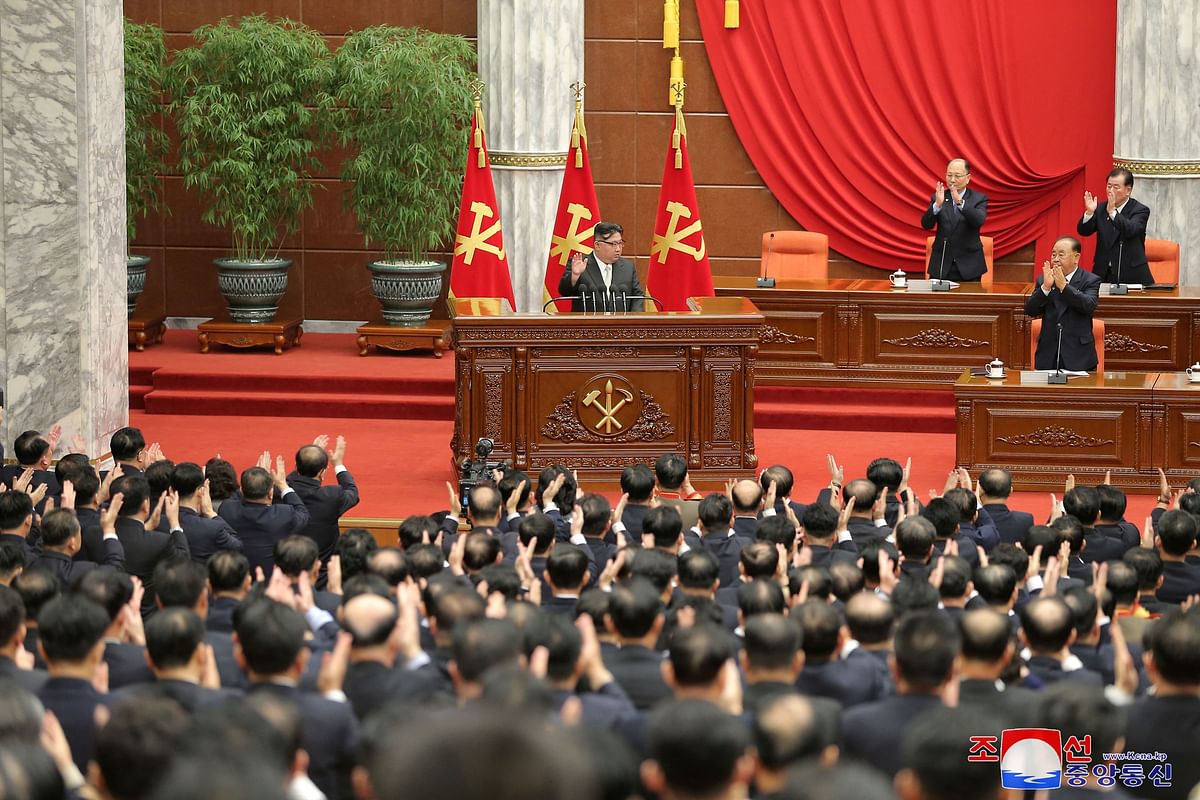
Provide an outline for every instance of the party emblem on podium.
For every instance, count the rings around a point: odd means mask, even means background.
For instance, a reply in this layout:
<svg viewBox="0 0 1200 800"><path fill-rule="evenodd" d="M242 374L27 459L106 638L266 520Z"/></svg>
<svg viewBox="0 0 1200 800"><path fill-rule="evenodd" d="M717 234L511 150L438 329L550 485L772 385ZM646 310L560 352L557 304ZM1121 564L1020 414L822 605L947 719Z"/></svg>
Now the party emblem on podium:
<svg viewBox="0 0 1200 800"><path fill-rule="evenodd" d="M618 436L641 416L641 401L633 386L620 375L599 375L590 380L577 395L578 401L577 415L588 429L601 436Z"/></svg>

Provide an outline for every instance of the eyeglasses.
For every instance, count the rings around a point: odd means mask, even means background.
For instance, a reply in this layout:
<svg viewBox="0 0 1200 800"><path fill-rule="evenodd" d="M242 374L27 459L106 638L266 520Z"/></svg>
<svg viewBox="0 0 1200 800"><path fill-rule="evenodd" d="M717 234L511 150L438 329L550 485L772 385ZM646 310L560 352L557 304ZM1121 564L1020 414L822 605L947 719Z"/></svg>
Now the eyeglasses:
<svg viewBox="0 0 1200 800"><path fill-rule="evenodd" d="M964 178L969 176L967 173L961 173L957 174L953 173L947 173L945 177L951 180Z"/></svg>
<svg viewBox="0 0 1200 800"><path fill-rule="evenodd" d="M611 241L609 240L597 240L597 243L605 244L616 249L624 248L625 242L622 240Z"/></svg>

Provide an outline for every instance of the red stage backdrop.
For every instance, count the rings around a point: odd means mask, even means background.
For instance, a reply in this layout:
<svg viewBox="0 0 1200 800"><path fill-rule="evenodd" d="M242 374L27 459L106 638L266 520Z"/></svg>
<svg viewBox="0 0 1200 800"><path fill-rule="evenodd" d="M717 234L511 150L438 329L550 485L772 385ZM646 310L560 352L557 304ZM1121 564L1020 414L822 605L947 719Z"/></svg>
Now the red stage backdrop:
<svg viewBox="0 0 1200 800"><path fill-rule="evenodd" d="M960 155L971 161L972 187L989 195L989 214L982 233L994 236L997 257L1036 240L1035 264L1048 257L1053 238L1075 231L1084 189L1101 190L1112 160L1114 107L1116 7L1112 0L1016 0L946 3L919 0L741 0L741 28L726 30L720 0L696 0L706 48L724 101L741 142L776 198L804 228L829 234L831 248L855 260L886 269L924 264L925 232L919 219L949 158ZM1090 241L1084 241L1086 262L1091 264Z"/></svg>

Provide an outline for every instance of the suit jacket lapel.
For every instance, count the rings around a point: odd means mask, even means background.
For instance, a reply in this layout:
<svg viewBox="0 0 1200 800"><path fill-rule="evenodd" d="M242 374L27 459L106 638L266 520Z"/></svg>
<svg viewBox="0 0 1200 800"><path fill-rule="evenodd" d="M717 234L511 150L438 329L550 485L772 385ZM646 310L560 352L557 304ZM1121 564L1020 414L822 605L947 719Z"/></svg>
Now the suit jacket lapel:
<svg viewBox="0 0 1200 800"><path fill-rule="evenodd" d="M593 253L589 255L588 261L588 265L585 271L586 275L590 276L591 285L595 291L603 291L605 287L603 277L598 260Z"/></svg>

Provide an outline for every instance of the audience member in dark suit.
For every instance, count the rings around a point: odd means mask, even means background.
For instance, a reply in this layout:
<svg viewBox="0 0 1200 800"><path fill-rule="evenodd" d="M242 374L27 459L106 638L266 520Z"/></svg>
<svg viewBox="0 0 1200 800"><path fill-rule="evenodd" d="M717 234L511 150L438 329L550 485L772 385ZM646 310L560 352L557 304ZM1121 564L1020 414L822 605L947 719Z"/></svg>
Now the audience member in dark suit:
<svg viewBox="0 0 1200 800"><path fill-rule="evenodd" d="M758 716L779 697L797 695L795 682L803 667L804 657L800 648L801 630L799 625L781 614L757 614L745 622L743 644L738 656L739 664L745 677L745 686L743 692L743 707L746 714L752 717ZM821 723L833 725L835 731L841 715L840 706L826 698L810 698L814 705L820 703L828 716Z"/></svg>
<svg viewBox="0 0 1200 800"><path fill-rule="evenodd" d="M954 541L958 551L958 555L967 561L973 568L979 566L979 558L974 539L960 532L961 511L958 506L945 497L938 497L930 500L922 512L922 516L933 524L935 533L934 547L939 554L945 552L948 542Z"/></svg>
<svg viewBox="0 0 1200 800"><path fill-rule="evenodd" d="M0 543L10 543L20 548L26 565L30 564L37 556L40 550L30 542L30 535L33 528L34 502L30 494L23 491L0 492Z"/></svg>
<svg viewBox="0 0 1200 800"><path fill-rule="evenodd" d="M219 516L213 506L209 491L209 484L199 466L189 461L175 466L171 476L171 485L178 498L178 527L182 529L187 540L191 558L201 564L206 564L211 556L219 550L243 550L243 544L231 526Z"/></svg>
<svg viewBox="0 0 1200 800"><path fill-rule="evenodd" d="M621 479L621 491L627 498L620 521L625 526L628 543L636 547L640 545L642 532L642 522L650 508L656 483L654 473L644 463L623 468Z"/></svg>
<svg viewBox="0 0 1200 800"><path fill-rule="evenodd" d="M1025 304L1025 313L1031 317L1042 317L1043 323L1035 352L1035 369L1043 370L1095 371L1098 361L1092 329L1092 319L1099 300L1100 278L1079 266L1081 245L1074 237L1061 237L1054 245L1051 260L1043 263L1043 274L1037 277L1035 288ZM1059 326L1063 334L1059 338Z"/></svg>
<svg viewBox="0 0 1200 800"><path fill-rule="evenodd" d="M38 492L38 500L35 504L39 513L44 509L45 497L57 498L61 496L62 489L52 468L53 451L61 434L61 428L56 425L46 437L36 431L25 431L15 439L13 451L17 464L0 466L0 480L11 488L20 480L28 490ZM26 473L30 473L27 484L22 480Z"/></svg>
<svg viewBox="0 0 1200 800"><path fill-rule="evenodd" d="M72 585L78 577L100 566L94 562L72 560L82 547L81 529L75 514L70 509L57 509L47 514L42 520L40 531L42 539L42 553L30 564L29 569L41 569L55 574L64 585ZM115 528L102 536L105 552L103 564L121 570L125 569L123 548L115 533ZM106 524L115 526L115 520L110 517Z"/></svg>
<svg viewBox="0 0 1200 800"><path fill-rule="evenodd" d="M586 546L591 549L594 562L601 571L608 562L617 556L618 546L608 541L612 537L610 530L613 523L614 511L605 496L590 493L579 500L578 505L583 514L583 524L580 532L586 539Z"/></svg>
<svg viewBox="0 0 1200 800"><path fill-rule="evenodd" d="M742 761L749 745L749 736L744 723L729 714L713 701L689 695L662 708L647 720L641 753L648 758L641 767L642 782L649 796L668 798L700 797L711 798L738 798L748 796L751 772Z"/></svg>
<svg viewBox="0 0 1200 800"><path fill-rule="evenodd" d="M904 741L899 755L902 767L893 782L898 797L914 800L941 797L948 786L956 787L953 793L956 798L1003 798L1009 790L1002 790L999 770L981 769L981 765L972 761L976 751L973 737L986 734L999 738L1005 725L1002 720L972 709L935 707L906 728Z"/></svg>
<svg viewBox="0 0 1200 800"><path fill-rule="evenodd" d="M358 727L352 706L348 703L331 700L319 694L301 691L296 687L307 666L309 651L303 646L308 625L299 613L279 603L264 598L250 601L240 610L236 620L237 657L250 680L249 695L263 693L295 703L300 712L303 749L309 754L309 775L314 784L331 800L349 800L353 795L350 788L350 771L354 765L358 742Z"/></svg>
<svg viewBox="0 0 1200 800"><path fill-rule="evenodd" d="M160 608L183 608L189 610L202 620L206 620L209 613L209 585L206 577L212 573L190 559L160 564L155 571L155 582L158 589L157 602ZM235 659L231 631L213 629L206 626L206 642L210 650L220 677L220 685L227 688L243 688L246 684L246 679ZM230 564L221 562L228 557L240 562L240 569L246 570L244 555L230 551L221 551L210 563L217 562L218 580L228 579L223 573L230 569Z"/></svg>
<svg viewBox="0 0 1200 800"><path fill-rule="evenodd" d="M966 612L958 623L962 641L959 690L959 704L966 708L979 710L1007 721L1014 727L1026 725L1031 721L1037 696L1034 692L1001 680L1009 671L1016 652L1011 636L1011 626L1006 616L986 607Z"/></svg>
<svg viewBox="0 0 1200 800"><path fill-rule="evenodd" d="M1092 581L1092 564L1084 559L1083 555L1086 551L1087 545L1084 526L1076 517L1067 514L1056 519L1052 526L1058 537L1058 544L1067 543L1069 548L1068 560L1064 566L1068 577L1084 586L1090 586Z"/></svg>
<svg viewBox="0 0 1200 800"><path fill-rule="evenodd" d="M1120 559L1127 548L1120 539L1107 536L1095 528L1099 519L1100 511L1099 493L1096 489L1086 486L1076 486L1064 494L1063 505L1065 514L1077 518L1082 525L1084 546L1079 554L1080 558L1088 564ZM1090 584L1090 577L1085 583Z"/></svg>
<svg viewBox="0 0 1200 800"><path fill-rule="evenodd" d="M731 632L739 626L735 596L732 604L720 604L715 601L719 584L719 563L714 555L705 548L697 550L690 550L678 557L678 589L686 604L697 609L697 615L710 604L717 604L722 618L722 623Z"/></svg>
<svg viewBox="0 0 1200 800"><path fill-rule="evenodd" d="M826 568L835 563L844 563L855 566L858 558L858 549L847 535L847 542L838 543L838 512L828 505L821 503L814 503L806 508L801 520L801 531L804 547L812 552L811 565Z"/></svg>
<svg viewBox="0 0 1200 800"><path fill-rule="evenodd" d="M1000 541L999 532L985 512L979 508L978 499L972 490L965 485L947 490L943 496L960 510L959 534L967 538L975 545L982 546L985 552L990 552ZM969 475L963 479L966 484L970 484Z"/></svg>
<svg viewBox="0 0 1200 800"><path fill-rule="evenodd" d="M307 573L311 581L315 582L315 578L320 565L317 543L310 537L298 534L279 539L275 545L272 559L276 570L283 573L291 584L295 592L299 593L299 582L303 573ZM313 600L316 606L332 613L336 611L341 602L341 596L324 590L312 588Z"/></svg>
<svg viewBox="0 0 1200 800"><path fill-rule="evenodd" d="M967 159L957 158L947 163L946 184L938 181L933 195L922 216L921 225L926 230L937 229L927 268L928 277L956 281L979 281L988 270L979 231L987 218L987 195L968 188L971 175Z"/></svg>
<svg viewBox="0 0 1200 800"><path fill-rule="evenodd" d="M10 681L35 694L50 676L43 670L23 667L32 665L33 659L31 655L25 652L24 643L26 633L24 605L18 593L9 587L0 585L0 681Z"/></svg>
<svg viewBox="0 0 1200 800"><path fill-rule="evenodd" d="M801 694L816 697L825 697L836 701L846 708L878 700L888 694L888 686L879 679L878 669L863 662L853 664L839 658L840 652L848 638L837 610L827 603L809 602L792 609L791 617L799 620L803 631L802 645L805 655L804 667L794 684Z"/></svg>
<svg viewBox="0 0 1200 800"><path fill-rule="evenodd" d="M786 466L777 464L767 467L760 475L759 483L764 493L764 504L763 515L766 516L772 513L786 516L786 509L790 508L797 519L801 519L806 508L805 504L794 502L791 497L795 484L794 476L791 470ZM775 499L773 504L769 503L772 493ZM772 482L775 486L773 494L771 488Z"/></svg>
<svg viewBox="0 0 1200 800"><path fill-rule="evenodd" d="M843 717L843 736L846 755L862 759L893 778L902 767L901 746L908 729L926 713L942 707L941 693L948 682L955 679L954 668L960 644L958 631L949 619L935 611L913 612L901 620L896 629L892 670L896 693L881 700L847 709Z"/></svg>
<svg viewBox="0 0 1200 800"><path fill-rule="evenodd" d="M1197 525L1195 517L1182 510L1172 510L1162 514L1157 528L1156 543L1163 565L1163 583L1156 593L1157 598L1164 603L1178 604L1184 602L1189 596L1200 593L1200 568L1188 562L1187 557L1197 545Z"/></svg>
<svg viewBox="0 0 1200 800"><path fill-rule="evenodd" d="M698 517L703 545L716 556L720 564L720 578L722 587L735 586L738 580L740 553L743 547L752 541L737 536L730 527L734 517L732 503L726 495L713 493L702 499L698 509Z"/></svg>
<svg viewBox="0 0 1200 800"><path fill-rule="evenodd" d="M758 482L748 479L735 482L730 490L729 494L733 507L734 517L732 526L735 534L750 541L754 541L759 521L759 515L762 511L765 493Z"/></svg>
<svg viewBox="0 0 1200 800"><path fill-rule="evenodd" d="M1020 635L1030 652L1027 664L1030 671L1044 686L1063 680L1068 680L1086 683L1102 688L1104 684L1100 674L1087 669L1070 653L1069 646L1075 639L1076 633L1070 607L1058 596L1033 599L1020 610L1021 628Z"/></svg>
<svg viewBox="0 0 1200 800"><path fill-rule="evenodd" d="M659 593L646 578L635 577L614 587L609 600L609 608L606 623L619 640L620 648L608 656L605 665L639 711L646 711L672 695L663 679L662 670L663 653L655 649L664 621Z"/></svg>
<svg viewBox="0 0 1200 800"><path fill-rule="evenodd" d="M583 253L575 253L563 274L558 287L559 297L573 297L571 311L643 311L646 306L634 263L621 257L624 244L623 229L618 223L596 223L594 238L595 249L585 257Z"/></svg>
<svg viewBox="0 0 1200 800"><path fill-rule="evenodd" d="M1147 797L1166 797L1184 800L1193 786L1200 782L1200 760L1194 757L1194 744L1200 737L1200 626L1194 613L1186 616L1174 611L1155 624L1145 658L1147 675L1154 687L1154 694L1141 697L1129 706L1125 732L1125 750L1136 752L1159 752L1167 754L1173 771L1170 789L1155 787L1149 780L1140 788L1131 788L1131 793Z"/></svg>
<svg viewBox="0 0 1200 800"><path fill-rule="evenodd" d="M153 529L149 484L142 475L124 475L113 482L110 505L117 506L116 533L124 550L126 572L141 579L144 591L141 604L142 616L148 616L156 609L153 576L155 568L160 562L190 558L186 537L177 524L178 500L168 497L164 500L171 525L171 534L165 534Z"/></svg>
<svg viewBox="0 0 1200 800"><path fill-rule="evenodd" d="M35 570L20 574L12 580L11 586L20 595L26 611L26 626L25 649L34 656L36 668L45 670L47 666L38 646L39 634L38 618L42 610L48 602L61 594L64 588L56 576L45 571Z"/></svg>
<svg viewBox="0 0 1200 800"><path fill-rule="evenodd" d="M233 612L248 593L253 581L250 572L249 563L244 554L231 551L219 551L209 560L207 568L211 598L205 626L208 630L233 633Z"/></svg>
<svg viewBox="0 0 1200 800"><path fill-rule="evenodd" d="M1012 482L1011 475L1006 469L994 468L984 471L979 475L980 498L981 506L997 529L1000 535L1000 541L1014 544L1023 541L1025 534L1034 523L1033 515L1026 512L1009 510L1007 501L1012 491Z"/></svg>
<svg viewBox="0 0 1200 800"><path fill-rule="evenodd" d="M275 543L284 537L302 532L308 524L309 512L303 501L287 483L282 457L277 457L274 474L261 467L252 467L243 472L241 478L241 494L224 502L218 513L237 533L243 544L243 551L250 562L252 574L259 568L266 574L270 574ZM278 492L279 502L273 504L273 492Z"/></svg>
<svg viewBox="0 0 1200 800"><path fill-rule="evenodd" d="M346 444L344 437L338 435L333 453L328 455L324 449L329 437L322 434L313 444L298 449L295 459L296 470L287 476L287 483L298 495L309 511L309 525L300 533L318 542L321 563L326 563L332 554L339 535L339 521L341 516L359 503L359 493L353 477L344 464ZM336 485L322 486L330 462L334 469Z"/></svg>
<svg viewBox="0 0 1200 800"><path fill-rule="evenodd" d="M501 498L501 502L504 512L496 528L501 535L515 530L524 516L534 509L535 505L531 482L528 474L522 471L509 468L503 471L501 478L497 485Z"/></svg>
<svg viewBox="0 0 1200 800"><path fill-rule="evenodd" d="M869 543L885 538L889 532L884 523L877 525L874 516L874 508L880 496L878 488L872 482L865 479L856 479L848 482L842 490L843 502L848 503L853 497L854 505L849 517L847 529L854 543L860 550ZM881 517L878 522L885 523Z"/></svg>
<svg viewBox="0 0 1200 800"><path fill-rule="evenodd" d="M656 495L661 504L674 507L680 515L685 529L692 529L698 526L699 503L702 497L692 486L687 473L687 462L680 454L668 453L659 457L655 462Z"/></svg>
<svg viewBox="0 0 1200 800"><path fill-rule="evenodd" d="M789 686L790 692L770 693L755 706L750 724L754 759L754 783L758 793L755 797L765 800L788 797L786 790L795 768L802 763L828 765L836 761L841 734L841 708L833 701L823 698L801 696ZM746 686L746 715L752 714L749 698L752 686ZM819 784L827 786L827 782L823 780Z"/></svg>
<svg viewBox="0 0 1200 800"><path fill-rule="evenodd" d="M147 466L162 456L161 450L155 442L148 447L140 429L133 427L125 427L115 432L110 438L109 450L114 460L124 476L143 475ZM104 479L107 473L101 473L99 478Z"/></svg>
<svg viewBox="0 0 1200 800"><path fill-rule="evenodd" d="M1138 528L1123 518L1127 507L1127 499L1125 493L1118 488L1107 484L1100 484L1096 489L1100 504L1100 512L1099 519L1095 527L1096 531L1121 542L1123 548L1122 554L1132 548L1138 547L1140 543L1140 532Z"/></svg>
<svg viewBox="0 0 1200 800"><path fill-rule="evenodd" d="M93 754L96 728L95 713L98 706L107 704L105 698L92 685L105 650L103 638L109 623L108 615L102 607L81 594L67 594L47 603L39 618L39 644L48 665L49 678L37 695L47 710L53 712L61 725L76 765L82 771L86 771Z"/></svg>
<svg viewBox="0 0 1200 800"><path fill-rule="evenodd" d="M551 552L547 560L545 579L551 593L543 599L543 608L550 613L564 616L571 620L575 618L575 608L579 597L588 581L588 559L582 547L569 544L557 544Z"/></svg>
<svg viewBox="0 0 1200 800"><path fill-rule="evenodd" d="M614 731L620 723L636 713L632 702L605 665L596 631L590 616L584 615L579 619L586 621L574 624L566 616L554 615L545 620L548 652L547 680L551 683L555 710L561 712L568 699L577 698L580 706L581 722L588 727Z"/></svg>
<svg viewBox="0 0 1200 800"><path fill-rule="evenodd" d="M63 479L71 483L75 493L74 509L81 529L81 549L74 555L74 560L102 563L107 555L101 526L100 481L95 471L89 463L72 470L67 470ZM57 468L62 466L61 460Z"/></svg>
<svg viewBox="0 0 1200 800"><path fill-rule="evenodd" d="M104 660L108 668L108 685L110 689L117 689L134 684L154 681L146 659L145 648L137 642L140 637L139 609L133 605L135 598L135 587L129 575L111 567L100 567L84 574L73 589L103 607L110 622L104 634Z"/></svg>
<svg viewBox="0 0 1200 800"><path fill-rule="evenodd" d="M343 628L353 636L345 682L345 692L359 720L394 701L422 702L430 700L435 692L435 684L426 673L408 669L406 665L421 654L416 633L416 609L411 600L404 602L405 613L413 616L406 624L412 629L407 632L395 605L389 598L368 593L354 596L344 605Z"/></svg>
<svg viewBox="0 0 1200 800"><path fill-rule="evenodd" d="M1134 181L1133 174L1128 169L1117 168L1108 173L1105 202L1101 208L1100 198L1089 192L1084 192L1084 213L1077 226L1077 233L1081 236L1097 235L1092 271L1102 282L1150 284L1154 282L1145 251L1145 242L1150 208L1131 197Z"/></svg>

